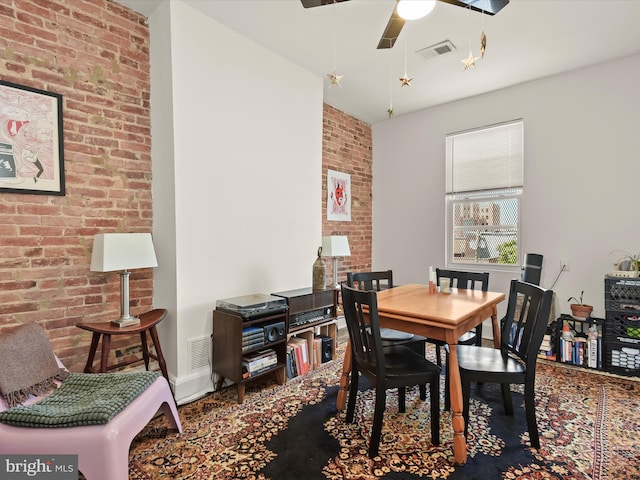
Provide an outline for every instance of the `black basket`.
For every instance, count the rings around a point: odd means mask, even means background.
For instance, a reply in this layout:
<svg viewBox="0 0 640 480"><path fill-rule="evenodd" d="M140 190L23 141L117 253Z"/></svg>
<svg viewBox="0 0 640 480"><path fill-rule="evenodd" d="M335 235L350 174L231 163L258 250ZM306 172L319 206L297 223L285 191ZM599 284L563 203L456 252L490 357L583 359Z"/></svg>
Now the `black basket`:
<svg viewBox="0 0 640 480"><path fill-rule="evenodd" d="M627 278L606 276L605 279L605 310L638 311L640 315L640 278Z"/></svg>
<svg viewBox="0 0 640 480"><path fill-rule="evenodd" d="M605 366L606 370L612 373L616 373L622 375L640 375L640 345L632 346L619 342L613 342L606 348L606 361Z"/></svg>
<svg viewBox="0 0 640 480"><path fill-rule="evenodd" d="M605 327L605 340L621 342L631 345L640 345L640 313L637 315L630 315L626 312L607 311Z"/></svg>

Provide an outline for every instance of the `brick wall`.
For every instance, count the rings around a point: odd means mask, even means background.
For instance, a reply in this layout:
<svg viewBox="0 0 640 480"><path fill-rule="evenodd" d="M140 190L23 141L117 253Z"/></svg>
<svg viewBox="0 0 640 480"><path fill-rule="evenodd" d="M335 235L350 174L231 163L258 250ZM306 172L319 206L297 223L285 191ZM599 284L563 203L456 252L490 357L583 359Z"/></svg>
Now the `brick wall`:
<svg viewBox="0 0 640 480"><path fill-rule="evenodd" d="M13 0L0 3L0 79L61 94L63 98L64 159L66 178L66 196L0 193L0 329L36 320L47 329L55 351L72 370L81 371L87 355L90 334L74 326L79 321L107 320L119 316L119 277L117 273L91 273L89 268L93 235L98 232L151 232L152 222L149 92L149 34L145 18L115 3L104 0ZM152 270L140 270L131 273L131 313L136 314L148 310L152 303ZM114 337L114 347L123 351L134 339ZM0 133L1 142L7 142L9 137Z"/></svg>
<svg viewBox="0 0 640 480"><path fill-rule="evenodd" d="M371 127L365 123L334 108L325 104L323 114L323 180L322 201L323 235L347 235L351 253L350 257L340 258L338 264L338 281L345 281L347 271L366 271L371 269L372 213L372 150ZM351 175L351 221L329 221L326 216L327 200L327 169ZM332 260L327 258L327 279L332 279Z"/></svg>

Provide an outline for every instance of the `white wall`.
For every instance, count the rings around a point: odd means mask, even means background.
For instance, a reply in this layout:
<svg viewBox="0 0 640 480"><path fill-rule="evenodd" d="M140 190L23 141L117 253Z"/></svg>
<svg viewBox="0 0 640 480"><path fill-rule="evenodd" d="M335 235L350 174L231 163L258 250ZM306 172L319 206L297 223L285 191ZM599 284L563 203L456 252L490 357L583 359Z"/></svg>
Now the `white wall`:
<svg viewBox="0 0 640 480"><path fill-rule="evenodd" d="M522 253L530 252L544 255L541 286L550 287L559 272L561 258L570 259L570 271L562 274L554 289L557 293L556 312L569 313L567 299L584 291L585 301L594 305L593 316L604 317L604 275L611 270L615 256L609 253L617 249L640 253L640 203L637 198L640 175L640 104L638 100L637 74L640 70L640 55L547 78L392 119L373 126L373 268L393 268L398 283L425 282L427 267L445 265L445 223L444 182L445 134L519 118L525 121L525 186L522 213ZM490 290L508 292L508 282L520 273L491 270ZM473 71L459 73L473 77Z"/></svg>
<svg viewBox="0 0 640 480"><path fill-rule="evenodd" d="M154 240L158 246L160 266L156 272L154 305L170 308L170 315L161 325L161 338L179 403L198 396L211 389L210 368L190 369L189 340L209 338L212 328L212 313L217 299L256 293L267 293L311 286L311 268L321 236L322 80L232 31L181 2L165 2L150 16L152 81L152 144L154 184ZM162 264L165 253L169 261Z"/></svg>

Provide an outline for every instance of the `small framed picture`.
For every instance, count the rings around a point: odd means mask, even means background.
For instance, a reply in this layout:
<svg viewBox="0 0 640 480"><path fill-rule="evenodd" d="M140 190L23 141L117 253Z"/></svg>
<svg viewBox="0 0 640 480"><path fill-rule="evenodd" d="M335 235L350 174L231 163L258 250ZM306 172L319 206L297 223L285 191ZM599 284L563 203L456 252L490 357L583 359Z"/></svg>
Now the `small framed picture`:
<svg viewBox="0 0 640 480"><path fill-rule="evenodd" d="M0 192L53 195L65 195L63 147L62 95L7 82L0 80Z"/></svg>
<svg viewBox="0 0 640 480"><path fill-rule="evenodd" d="M351 221L351 188L350 175L332 170L327 170L327 220L332 221Z"/></svg>

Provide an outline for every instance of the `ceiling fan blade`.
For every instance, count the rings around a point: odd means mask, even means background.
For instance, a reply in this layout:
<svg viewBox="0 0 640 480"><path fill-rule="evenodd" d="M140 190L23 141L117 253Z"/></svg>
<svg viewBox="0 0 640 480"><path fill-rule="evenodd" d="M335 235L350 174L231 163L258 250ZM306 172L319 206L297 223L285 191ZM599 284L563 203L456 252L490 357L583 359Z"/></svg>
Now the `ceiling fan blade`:
<svg viewBox="0 0 640 480"><path fill-rule="evenodd" d="M494 15L497 13L509 3L509 0L439 0L439 1L453 5L459 6L465 8L469 8L474 11L490 15Z"/></svg>
<svg viewBox="0 0 640 480"><path fill-rule="evenodd" d="M349 0L301 0L301 2L304 8L308 8L320 6L333 4L336 3L348 1Z"/></svg>
<svg viewBox="0 0 640 480"><path fill-rule="evenodd" d="M385 49L393 47L406 21L398 15L396 8L394 8L377 47L377 49Z"/></svg>

